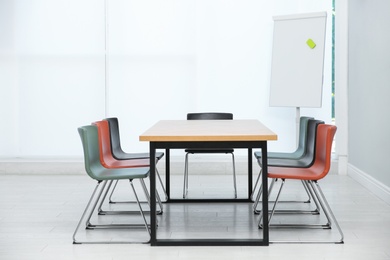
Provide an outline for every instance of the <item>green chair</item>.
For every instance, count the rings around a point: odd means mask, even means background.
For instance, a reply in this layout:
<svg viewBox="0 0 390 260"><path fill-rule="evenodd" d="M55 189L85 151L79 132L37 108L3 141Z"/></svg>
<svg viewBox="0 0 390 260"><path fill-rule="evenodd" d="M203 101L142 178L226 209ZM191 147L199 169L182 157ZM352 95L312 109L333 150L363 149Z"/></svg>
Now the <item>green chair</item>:
<svg viewBox="0 0 390 260"><path fill-rule="evenodd" d="M79 127L78 130L83 146L85 170L91 178L97 181L97 184L92 194L73 234L73 243L76 244L88 243L86 244L105 243L135 243L123 241L118 242L106 241L100 241L96 242L86 241L77 241L76 236L83 220L86 216L89 210L89 214L86 220L86 229L96 229L101 228L106 229L115 228L113 229L124 228L136 228L145 227L149 235L149 239L146 241L140 241L136 243L148 243L150 240L150 231L147 222L132 181L135 179L139 179L143 184L143 180L149 176L149 167L130 168L110 169L103 167L100 161L98 135L98 131L96 125L89 125L87 126ZM143 219L144 224L141 225L137 224L119 224L97 225L91 225L90 220L92 215L95 210L100 197L105 187L106 181L118 180L122 180L125 179L129 180L129 181L135 196L139 209L140 214ZM99 192L97 192L102 182L103 184Z"/></svg>

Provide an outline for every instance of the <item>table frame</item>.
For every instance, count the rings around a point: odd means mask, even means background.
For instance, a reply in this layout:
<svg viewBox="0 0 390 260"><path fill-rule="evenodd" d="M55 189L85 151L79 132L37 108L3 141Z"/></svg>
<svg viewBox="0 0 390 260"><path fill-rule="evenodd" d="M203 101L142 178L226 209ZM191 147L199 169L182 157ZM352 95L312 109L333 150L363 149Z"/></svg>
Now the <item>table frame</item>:
<svg viewBox="0 0 390 260"><path fill-rule="evenodd" d="M157 239L156 209L156 161L155 159L156 149L165 149L166 171L166 189L168 197L168 202L252 202L250 196L253 188L252 179L252 148L260 148L262 152L262 182L263 186L262 193L262 206L263 222L268 224L268 197L267 144L266 140L255 140L251 141L150 141L149 145L150 151L150 185L151 207L151 246L269 246L269 228L267 224L263 226L263 239L173 239ZM248 149L248 199L197 199L193 200L187 199L170 199L170 149L205 148L217 148L221 149L230 148L237 148Z"/></svg>

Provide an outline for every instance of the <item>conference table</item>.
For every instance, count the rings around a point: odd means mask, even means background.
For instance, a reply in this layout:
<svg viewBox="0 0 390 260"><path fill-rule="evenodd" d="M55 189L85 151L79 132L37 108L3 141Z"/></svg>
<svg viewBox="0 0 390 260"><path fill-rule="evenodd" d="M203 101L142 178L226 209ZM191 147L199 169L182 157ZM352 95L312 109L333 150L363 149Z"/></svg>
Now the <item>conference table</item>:
<svg viewBox="0 0 390 260"><path fill-rule="evenodd" d="M262 211L264 223L268 223L268 208L267 155L267 141L277 140L277 135L258 120L246 120L163 120L159 121L139 136L139 140L149 142L150 158L150 185L151 217L150 221L151 237L151 245L154 246L220 246L224 245L249 246L265 246L269 245L269 232L268 225L263 225L263 234L262 238L226 239L221 238L215 239L203 238L191 239L172 239L167 238L161 239L157 238L156 205L156 161L155 159L156 149L165 149L166 174L165 172L166 181L167 203L184 202L182 203L201 202L205 202L209 203L218 202L252 202L251 198L252 186L252 158L253 154L252 149L256 148L261 149L262 155L262 183L263 187L262 192ZM187 148L228 148L247 149L248 153L248 194L247 198L228 199L198 199L194 200L188 199L170 198L170 149L185 149Z"/></svg>

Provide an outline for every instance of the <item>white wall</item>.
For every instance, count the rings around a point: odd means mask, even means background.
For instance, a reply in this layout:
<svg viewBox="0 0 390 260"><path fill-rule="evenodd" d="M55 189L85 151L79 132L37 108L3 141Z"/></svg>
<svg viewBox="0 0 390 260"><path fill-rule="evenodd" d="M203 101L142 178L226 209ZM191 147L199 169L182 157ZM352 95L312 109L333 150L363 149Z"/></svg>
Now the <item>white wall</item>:
<svg viewBox="0 0 390 260"><path fill-rule="evenodd" d="M104 116L104 8L103 1L86 0L56 1L25 1L1 1L1 42L0 54L1 58L1 101L0 110L2 114L0 156L9 157L54 156L70 156L81 153L76 128L93 120Z"/></svg>
<svg viewBox="0 0 390 260"><path fill-rule="evenodd" d="M295 146L295 108L272 108L268 106L273 16L296 13L328 11L327 41L329 48L331 43L331 1L289 0L268 1L248 0L161 1L99 0L17 0L0 1L0 90L0 111L2 119L0 141L0 157L56 157L82 156L81 145L75 128L109 116L117 116L120 120L123 147L128 151L147 150L147 144L138 142L138 136L156 121L162 119L184 119L187 112L214 111L228 111L234 113L235 118L256 118L261 120L279 135L279 141L270 144L270 150L293 150ZM323 107L319 109L302 109L300 114L314 116L330 122L331 101L330 84L331 53L327 50L325 65L328 69L325 74L323 100ZM108 23L106 47L105 17Z"/></svg>
<svg viewBox="0 0 390 260"><path fill-rule="evenodd" d="M388 49L390 42L390 36L386 27L390 22L389 12L390 8L390 2L386 0L377 0L373 1L349 1L349 89L348 93L349 97L348 107L349 111L348 117L349 133L349 153L350 175L362 182L365 186L369 185L372 190L390 203L390 181L389 168L387 161L390 156L390 140L389 136L390 130L389 114L390 108L389 102L390 90L389 86L390 78L390 53Z"/></svg>

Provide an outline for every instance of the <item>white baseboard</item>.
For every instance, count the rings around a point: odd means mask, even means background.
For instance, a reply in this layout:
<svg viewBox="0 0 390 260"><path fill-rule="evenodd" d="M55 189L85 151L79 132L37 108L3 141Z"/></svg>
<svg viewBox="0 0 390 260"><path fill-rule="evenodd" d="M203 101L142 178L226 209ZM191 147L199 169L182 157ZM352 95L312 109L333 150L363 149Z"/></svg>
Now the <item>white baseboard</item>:
<svg viewBox="0 0 390 260"><path fill-rule="evenodd" d="M356 167L350 164L348 164L348 175L359 183L385 202L390 205L390 188L369 175Z"/></svg>
<svg viewBox="0 0 390 260"><path fill-rule="evenodd" d="M31 174L85 174L84 163L82 158L74 158L66 157L68 158L40 157L29 157L27 158L0 158L0 174L7 174L11 175L14 174L16 175Z"/></svg>

